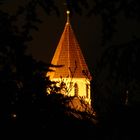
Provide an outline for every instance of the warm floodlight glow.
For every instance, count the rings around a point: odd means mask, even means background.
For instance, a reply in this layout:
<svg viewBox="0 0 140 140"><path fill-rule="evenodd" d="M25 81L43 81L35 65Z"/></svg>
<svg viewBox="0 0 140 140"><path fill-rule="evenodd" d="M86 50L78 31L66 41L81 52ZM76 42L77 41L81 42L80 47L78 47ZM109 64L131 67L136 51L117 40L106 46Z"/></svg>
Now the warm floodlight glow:
<svg viewBox="0 0 140 140"><path fill-rule="evenodd" d="M51 62L51 64L58 66L62 65L62 67L58 68L53 68L54 71L50 72L47 73L51 81L59 82L62 88L60 92L63 94L65 94L71 96L76 96L80 97L86 101L90 104L91 103L90 88L90 82L91 78L89 70L81 50L78 42L75 35L71 25L70 22L69 17L70 11L68 10L66 11L67 17L67 21L57 47ZM62 82L64 82L66 86L62 87ZM50 92L48 88L47 91L49 91Z"/></svg>
<svg viewBox="0 0 140 140"><path fill-rule="evenodd" d="M70 11L67 10L66 12L67 14L67 25L69 22L69 17Z"/></svg>
<svg viewBox="0 0 140 140"><path fill-rule="evenodd" d="M70 11L68 10L65 12L68 14L70 14Z"/></svg>

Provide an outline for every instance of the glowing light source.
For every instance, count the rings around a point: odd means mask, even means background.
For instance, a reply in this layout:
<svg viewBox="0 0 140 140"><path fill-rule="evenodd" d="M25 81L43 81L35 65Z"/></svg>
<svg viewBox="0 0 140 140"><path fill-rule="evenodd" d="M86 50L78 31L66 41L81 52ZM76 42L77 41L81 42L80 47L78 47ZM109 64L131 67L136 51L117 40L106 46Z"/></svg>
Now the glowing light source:
<svg viewBox="0 0 140 140"><path fill-rule="evenodd" d="M70 14L70 11L68 10L65 12L68 14Z"/></svg>
<svg viewBox="0 0 140 140"><path fill-rule="evenodd" d="M16 118L17 116L14 112L12 115L13 118Z"/></svg>

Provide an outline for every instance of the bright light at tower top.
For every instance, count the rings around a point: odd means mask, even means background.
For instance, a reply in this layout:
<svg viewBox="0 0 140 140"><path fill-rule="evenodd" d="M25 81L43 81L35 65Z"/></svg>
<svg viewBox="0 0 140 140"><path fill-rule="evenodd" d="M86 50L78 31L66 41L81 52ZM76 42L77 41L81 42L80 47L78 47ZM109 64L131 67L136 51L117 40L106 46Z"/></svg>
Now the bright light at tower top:
<svg viewBox="0 0 140 140"><path fill-rule="evenodd" d="M66 12L68 16L70 13L70 11L68 10Z"/></svg>
<svg viewBox="0 0 140 140"><path fill-rule="evenodd" d="M67 24L69 24L69 17L70 11L68 10L66 11L67 15Z"/></svg>

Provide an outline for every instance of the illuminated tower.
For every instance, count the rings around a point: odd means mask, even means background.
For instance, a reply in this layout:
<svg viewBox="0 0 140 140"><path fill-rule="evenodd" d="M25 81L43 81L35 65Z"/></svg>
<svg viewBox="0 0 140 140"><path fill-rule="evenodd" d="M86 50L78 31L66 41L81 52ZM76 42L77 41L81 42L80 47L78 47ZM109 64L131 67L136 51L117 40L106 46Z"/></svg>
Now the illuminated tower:
<svg viewBox="0 0 140 140"><path fill-rule="evenodd" d="M53 57L51 63L51 64L60 66L62 67L52 68L55 71L51 72L48 72L47 75L48 76L50 77L50 80L55 81L59 81L57 82L61 83L61 93L64 94L71 96L76 96L81 97L86 100L89 104L91 103L90 86L91 76L84 58L78 42L76 38L70 23L69 16L70 12L68 10L67 13L67 21L65 25L64 30L62 34L59 42Z"/></svg>

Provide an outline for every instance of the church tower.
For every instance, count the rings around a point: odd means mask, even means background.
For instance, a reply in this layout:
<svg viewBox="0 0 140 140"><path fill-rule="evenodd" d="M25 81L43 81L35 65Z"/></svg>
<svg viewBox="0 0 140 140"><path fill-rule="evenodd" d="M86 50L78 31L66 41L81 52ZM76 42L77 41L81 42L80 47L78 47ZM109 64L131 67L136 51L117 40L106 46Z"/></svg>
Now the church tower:
<svg viewBox="0 0 140 140"><path fill-rule="evenodd" d="M58 84L61 84L61 93L70 96L77 96L82 98L90 104L91 104L91 99L90 86L91 76L88 68L84 58L78 42L75 36L74 32L70 23L69 16L70 12L68 10L67 13L67 20L65 25L64 30L62 34L57 47L55 51L54 55L52 59L51 64L58 66L59 67L52 67L53 71L47 73L47 76L49 76L50 80L58 82Z"/></svg>

